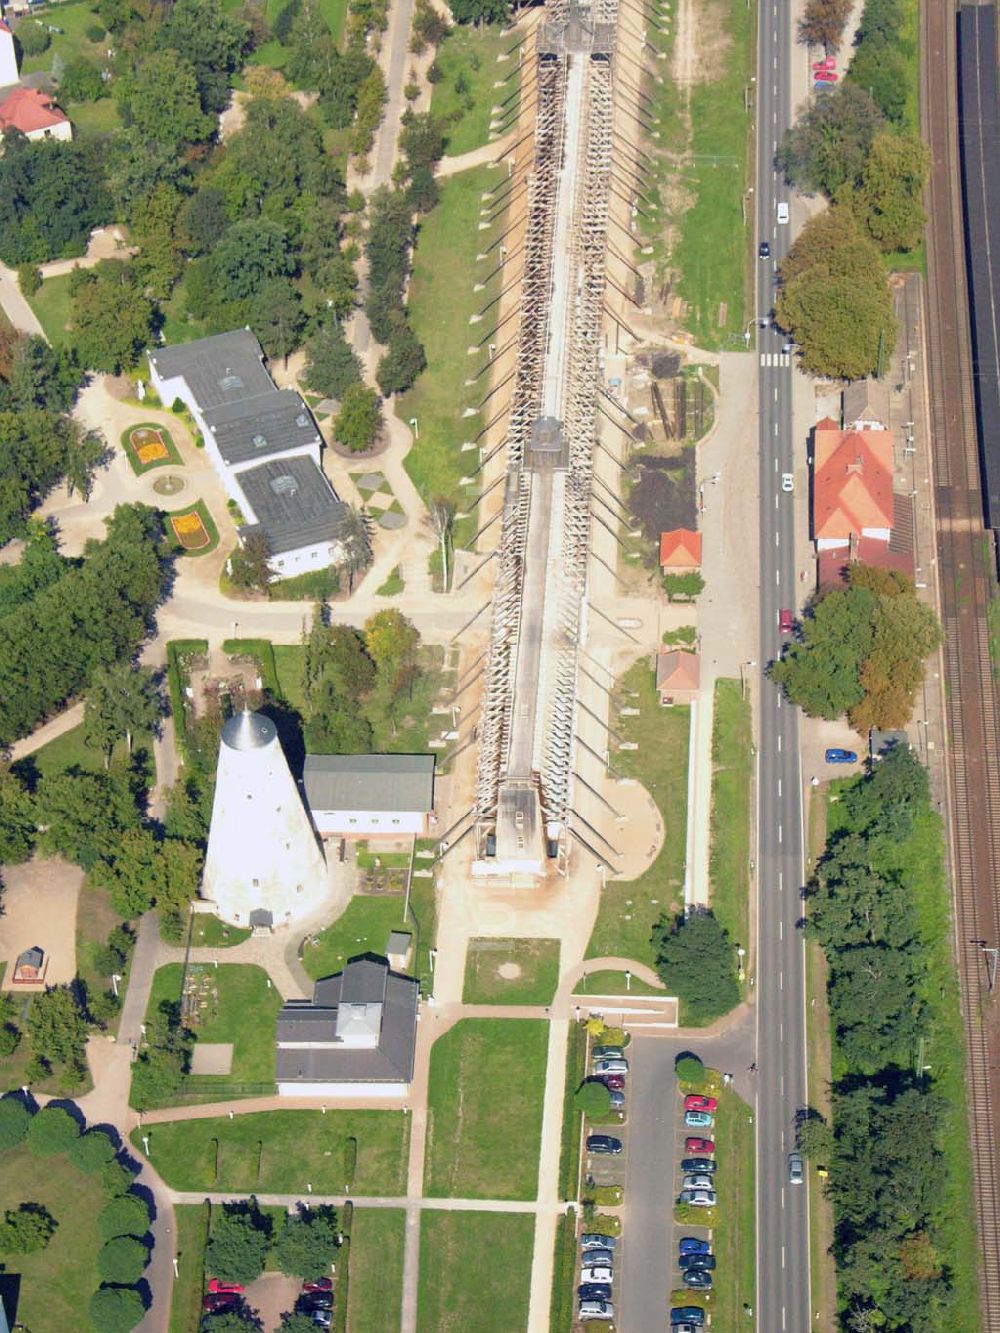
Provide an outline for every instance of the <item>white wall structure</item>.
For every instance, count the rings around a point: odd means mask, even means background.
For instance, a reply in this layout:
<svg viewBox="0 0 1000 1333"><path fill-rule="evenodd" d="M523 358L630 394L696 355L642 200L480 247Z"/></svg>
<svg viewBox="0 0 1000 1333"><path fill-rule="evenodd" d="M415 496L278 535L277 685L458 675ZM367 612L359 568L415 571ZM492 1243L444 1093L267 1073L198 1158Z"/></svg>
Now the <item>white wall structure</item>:
<svg viewBox="0 0 1000 1333"><path fill-rule="evenodd" d="M285 757L274 724L266 716L246 710L228 720L222 728L215 793L201 896L215 903L218 916L231 923L247 926L252 912L269 912L276 928L315 914L332 900L325 861Z"/></svg>
<svg viewBox="0 0 1000 1333"><path fill-rule="evenodd" d="M11 28L0 18L0 87L4 87L18 83L19 75L13 36Z"/></svg>

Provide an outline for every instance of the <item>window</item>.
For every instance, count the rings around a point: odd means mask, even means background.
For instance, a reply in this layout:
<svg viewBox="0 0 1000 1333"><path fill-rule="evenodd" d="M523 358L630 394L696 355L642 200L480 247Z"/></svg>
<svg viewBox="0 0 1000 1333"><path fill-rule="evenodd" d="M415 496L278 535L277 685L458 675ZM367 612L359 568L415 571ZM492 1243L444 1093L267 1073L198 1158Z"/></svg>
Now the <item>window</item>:
<svg viewBox="0 0 1000 1333"><path fill-rule="evenodd" d="M298 487L298 483L295 477L289 474L281 474L270 481L270 486L274 494L291 496L297 493Z"/></svg>
<svg viewBox="0 0 1000 1333"><path fill-rule="evenodd" d="M228 371L219 382L219 387L224 391L233 391L243 387L243 382L240 376L232 372Z"/></svg>
<svg viewBox="0 0 1000 1333"><path fill-rule="evenodd" d="M261 448L267 446L267 439L263 434L255 433L252 438L252 442L255 448Z"/></svg>
<svg viewBox="0 0 1000 1333"><path fill-rule="evenodd" d="M306 428L309 424L309 417L304 413L300 413L296 419L296 425L300 428Z"/></svg>
<svg viewBox="0 0 1000 1333"><path fill-rule="evenodd" d="M259 879L255 878L252 881L252 886L255 888L259 888Z"/></svg>
<svg viewBox="0 0 1000 1333"><path fill-rule="evenodd" d="M392 822L393 825L399 825L400 821L398 818L393 818L391 822Z"/></svg>

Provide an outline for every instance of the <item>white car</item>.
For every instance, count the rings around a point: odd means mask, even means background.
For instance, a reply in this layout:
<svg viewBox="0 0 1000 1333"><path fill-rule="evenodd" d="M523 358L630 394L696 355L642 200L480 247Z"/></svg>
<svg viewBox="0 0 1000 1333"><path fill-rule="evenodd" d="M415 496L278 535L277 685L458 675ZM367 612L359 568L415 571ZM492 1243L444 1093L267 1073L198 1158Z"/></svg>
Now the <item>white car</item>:
<svg viewBox="0 0 1000 1333"><path fill-rule="evenodd" d="M580 1302L579 1309L579 1319L584 1320L602 1320L611 1321L614 1317L614 1309L611 1302L596 1300L585 1300Z"/></svg>
<svg viewBox="0 0 1000 1333"><path fill-rule="evenodd" d="M581 1284L588 1283L611 1283L613 1280L613 1270L610 1266L602 1265L603 1266L587 1267L582 1268L580 1278Z"/></svg>
<svg viewBox="0 0 1000 1333"><path fill-rule="evenodd" d="M792 493L794 489L794 478L792 473L782 473L781 478L781 488L783 493Z"/></svg>
<svg viewBox="0 0 1000 1333"><path fill-rule="evenodd" d="M627 1074L629 1067L628 1061L622 1058L601 1059L594 1063L594 1073L598 1075L615 1074Z"/></svg>
<svg viewBox="0 0 1000 1333"><path fill-rule="evenodd" d="M777 222L780 224L785 225L789 223L789 206L787 202L777 202L776 212Z"/></svg>
<svg viewBox="0 0 1000 1333"><path fill-rule="evenodd" d="M708 1189L683 1189L679 1196L679 1202L697 1207L714 1207L716 1203L716 1194L714 1190Z"/></svg>
<svg viewBox="0 0 1000 1333"><path fill-rule="evenodd" d="M685 1190L711 1190L714 1184L712 1176L705 1174L691 1174L683 1176L682 1187Z"/></svg>

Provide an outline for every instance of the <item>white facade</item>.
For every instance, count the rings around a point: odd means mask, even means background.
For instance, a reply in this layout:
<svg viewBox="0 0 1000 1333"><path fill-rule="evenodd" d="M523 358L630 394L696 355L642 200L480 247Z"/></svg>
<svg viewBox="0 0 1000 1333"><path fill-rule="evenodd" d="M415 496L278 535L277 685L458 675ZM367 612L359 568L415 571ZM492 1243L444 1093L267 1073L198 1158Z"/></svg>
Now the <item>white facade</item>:
<svg viewBox="0 0 1000 1333"><path fill-rule="evenodd" d="M19 76L13 34L8 26L0 18L0 88L19 83Z"/></svg>
<svg viewBox="0 0 1000 1333"><path fill-rule="evenodd" d="M423 836L426 830L426 815L418 811L379 811L353 810L333 811L312 809L314 825L322 837L340 837L377 835L394 837Z"/></svg>
<svg viewBox="0 0 1000 1333"><path fill-rule="evenodd" d="M409 1085L403 1082L385 1083L318 1082L307 1083L298 1082L277 1084L279 1096L290 1098L317 1098L322 1097L358 1100L367 1098L390 1099L402 1099L406 1094Z"/></svg>
<svg viewBox="0 0 1000 1333"><path fill-rule="evenodd" d="M271 912L274 926L285 925L315 914L333 900L325 861L290 771L273 723L262 715L246 711L228 720L222 730L216 785L201 896L213 902L221 919L246 927L252 911Z"/></svg>
<svg viewBox="0 0 1000 1333"><path fill-rule="evenodd" d="M851 544L851 536L823 537L816 540L816 546L818 551L841 549L847 549ZM891 530L887 528L862 528L860 536L864 538L889 543L891 536Z"/></svg>

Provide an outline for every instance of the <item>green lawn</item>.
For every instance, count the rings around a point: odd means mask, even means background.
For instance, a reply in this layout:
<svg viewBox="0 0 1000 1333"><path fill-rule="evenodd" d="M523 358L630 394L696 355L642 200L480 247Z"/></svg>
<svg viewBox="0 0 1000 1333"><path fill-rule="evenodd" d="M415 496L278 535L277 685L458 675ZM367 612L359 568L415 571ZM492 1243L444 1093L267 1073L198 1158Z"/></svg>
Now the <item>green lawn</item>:
<svg viewBox="0 0 1000 1333"><path fill-rule="evenodd" d="M431 1056L426 1149L425 1194L432 1196L508 1199L536 1198L548 1032L547 1024L540 1020L468 1019L459 1022L434 1043Z"/></svg>
<svg viewBox="0 0 1000 1333"><path fill-rule="evenodd" d="M755 1174L754 1135L750 1109L733 1091L724 1089L720 1093L714 1133L717 1159L724 1174L725 1206L715 1209L716 1218L712 1240L718 1261L713 1299L713 1326L720 1329L740 1329L744 1304L755 1308Z"/></svg>
<svg viewBox="0 0 1000 1333"><path fill-rule="evenodd" d="M283 699L292 707L301 713L305 710L305 700L303 682L304 648L300 645L274 645L274 655L279 687Z"/></svg>
<svg viewBox="0 0 1000 1333"><path fill-rule="evenodd" d="M208 331L206 323L189 315L187 308L184 275L171 294L169 299L159 305L164 320L162 330L166 346L189 342L205 336Z"/></svg>
<svg viewBox="0 0 1000 1333"><path fill-rule="evenodd" d="M617 696L618 704L639 708L639 716L620 717L612 722L624 740L638 743L639 749L612 751L612 765L621 776L639 779L656 803L666 831L662 848L651 868L636 881L607 881L586 957L625 956L650 965L656 963L650 939L652 925L664 911L671 912L682 904L685 866L690 709L685 706L662 708L657 698L654 676L646 659L637 662L621 681Z"/></svg>
<svg viewBox="0 0 1000 1333"><path fill-rule="evenodd" d="M98 950L106 944L110 932L122 923L122 919L112 906L109 892L102 887L86 885L82 891L78 901L76 927L76 960L77 974L91 992L98 994L112 988L111 977L97 968L96 957ZM127 975L119 984L120 995L124 996L127 985ZM110 1033L117 1032L117 1018L109 1026Z"/></svg>
<svg viewBox="0 0 1000 1333"><path fill-rule="evenodd" d="M238 927L222 921L212 913L198 913L194 915L191 933L191 943L193 947L221 948L232 947L250 938L252 930Z"/></svg>
<svg viewBox="0 0 1000 1333"><path fill-rule="evenodd" d="M355 895L339 919L305 944L302 961L307 973L314 978L324 977L340 971L349 958L368 952L384 956L389 933L395 929L413 931L404 920L404 896L400 894Z"/></svg>
<svg viewBox="0 0 1000 1333"><path fill-rule="evenodd" d="M574 1099L579 1086L586 1076L587 1032L584 1024L575 1021L569 1028L567 1048L563 1114L560 1153L560 1198L564 1200L577 1200L579 1193L580 1144L582 1129L582 1118L575 1105Z"/></svg>
<svg viewBox="0 0 1000 1333"><path fill-rule="evenodd" d="M73 336L68 327L70 316L70 273L45 280L37 292L28 299L30 304L41 324L49 341L55 346L68 346L73 342Z"/></svg>
<svg viewBox="0 0 1000 1333"><path fill-rule="evenodd" d="M59 1224L46 1249L30 1254L0 1253L0 1267L19 1276L17 1311L18 1326L36 1333L64 1333L68 1330L89 1330L93 1327L85 1313L91 1295L100 1283L96 1262L100 1242L92 1220L109 1200L97 1178L81 1173L64 1153L41 1160L23 1143L0 1154L0 1214L28 1201L46 1207Z"/></svg>
<svg viewBox="0 0 1000 1333"><path fill-rule="evenodd" d="M595 996L632 994L645 995L666 994L665 988L652 986L633 975L627 978L624 972L608 970L590 972L582 977L574 988L574 994Z"/></svg>
<svg viewBox="0 0 1000 1333"><path fill-rule="evenodd" d="M340 590L340 576L336 569L329 568L309 571L294 577L272 581L268 586L267 593L269 601L306 601L314 603L327 600L337 595Z"/></svg>
<svg viewBox="0 0 1000 1333"><path fill-rule="evenodd" d="M747 945L749 937L750 866L752 814L751 799L754 762L750 702L742 697L739 681L722 679L716 682L715 691L712 755L713 771L710 862L709 866L711 903L715 915L728 932L733 943Z"/></svg>
<svg viewBox="0 0 1000 1333"><path fill-rule="evenodd" d="M122 127L117 103L112 97L105 97L93 102L78 102L65 105L64 109L73 126L75 137L79 139L97 138L110 135Z"/></svg>
<svg viewBox="0 0 1000 1333"><path fill-rule="evenodd" d="M434 115L450 121L447 133L447 154L457 156L488 143L493 106L502 106L501 133L513 127L518 111L520 74L517 52L501 62L497 59L515 45L516 38L493 24L478 31L473 25L457 25L452 27L439 47L435 59L442 78L433 86L431 110ZM494 82L505 80L503 88L494 88Z"/></svg>
<svg viewBox="0 0 1000 1333"><path fill-rule="evenodd" d="M52 775L62 772L71 767L77 767L92 772L104 771L104 759L101 751L86 742L84 723L80 724L42 746L30 756L30 763L41 776ZM116 748L116 757L125 757L126 747L122 741Z"/></svg>
<svg viewBox="0 0 1000 1333"><path fill-rule="evenodd" d="M205 1282L204 1265L204 1251L209 1229L209 1204L174 1206L178 1264L178 1276L173 1285L170 1318L169 1333L197 1333L202 1312L202 1300Z"/></svg>
<svg viewBox="0 0 1000 1333"><path fill-rule="evenodd" d="M61 33L53 34L48 49L38 56L21 58L20 71L22 76L39 71L51 72L54 57L58 55L65 62L79 55L97 58L102 46L107 44L110 38L105 38L103 43L92 43L86 34L86 28L92 25L103 26L98 16L98 6L81 1L73 3L61 3L47 8L44 14L38 17L41 23L53 25L61 29ZM18 26L15 22L15 34Z"/></svg>
<svg viewBox="0 0 1000 1333"><path fill-rule="evenodd" d="M400 1327L402 1296L402 1276L405 1233L405 1211L401 1209L375 1209L362 1207L353 1209L350 1236L347 1325L352 1333L376 1333Z"/></svg>
<svg viewBox="0 0 1000 1333"><path fill-rule="evenodd" d="M560 942L553 939L503 939L483 937L469 940L463 998L465 1004L499 1004L548 1005L554 997L558 985ZM519 968L519 975L508 978L500 974L503 967Z"/></svg>
<svg viewBox="0 0 1000 1333"><path fill-rule="evenodd" d="M534 1229L533 1216L471 1212L444 1212L425 1210L421 1216L421 1234L417 1324L418 1333L509 1333L527 1328Z"/></svg>
<svg viewBox="0 0 1000 1333"><path fill-rule="evenodd" d="M473 283L485 280L493 267L488 260L477 265L476 258L500 233L498 224L489 232L478 231L481 195L503 178L501 171L491 168L476 168L443 181L439 204L420 226L409 293L410 322L425 347L429 364L414 388L400 398L396 412L405 421L417 417L421 436L404 460L409 475L424 498L447 497L464 512L477 488L459 485L462 477L472 473L474 452L461 453L462 442L473 440L483 424L478 417L462 418L465 405L475 406L486 391L486 375L477 380L477 388L467 388L464 381L478 372L486 358L486 341L495 321L486 316L474 326L469 323L470 316L484 308L496 293L495 278L484 292L473 293ZM483 343L482 353L468 356L467 348Z"/></svg>
<svg viewBox="0 0 1000 1333"><path fill-rule="evenodd" d="M141 1150L143 1134L150 1139L150 1160L170 1187L182 1191L216 1190L291 1193L304 1191L309 1183L317 1194L399 1195L405 1192L409 1142L409 1118L400 1111L277 1111L226 1117L147 1124L132 1132L132 1145ZM349 1180L347 1159L352 1156L349 1139L357 1141L357 1157L353 1177Z"/></svg>

